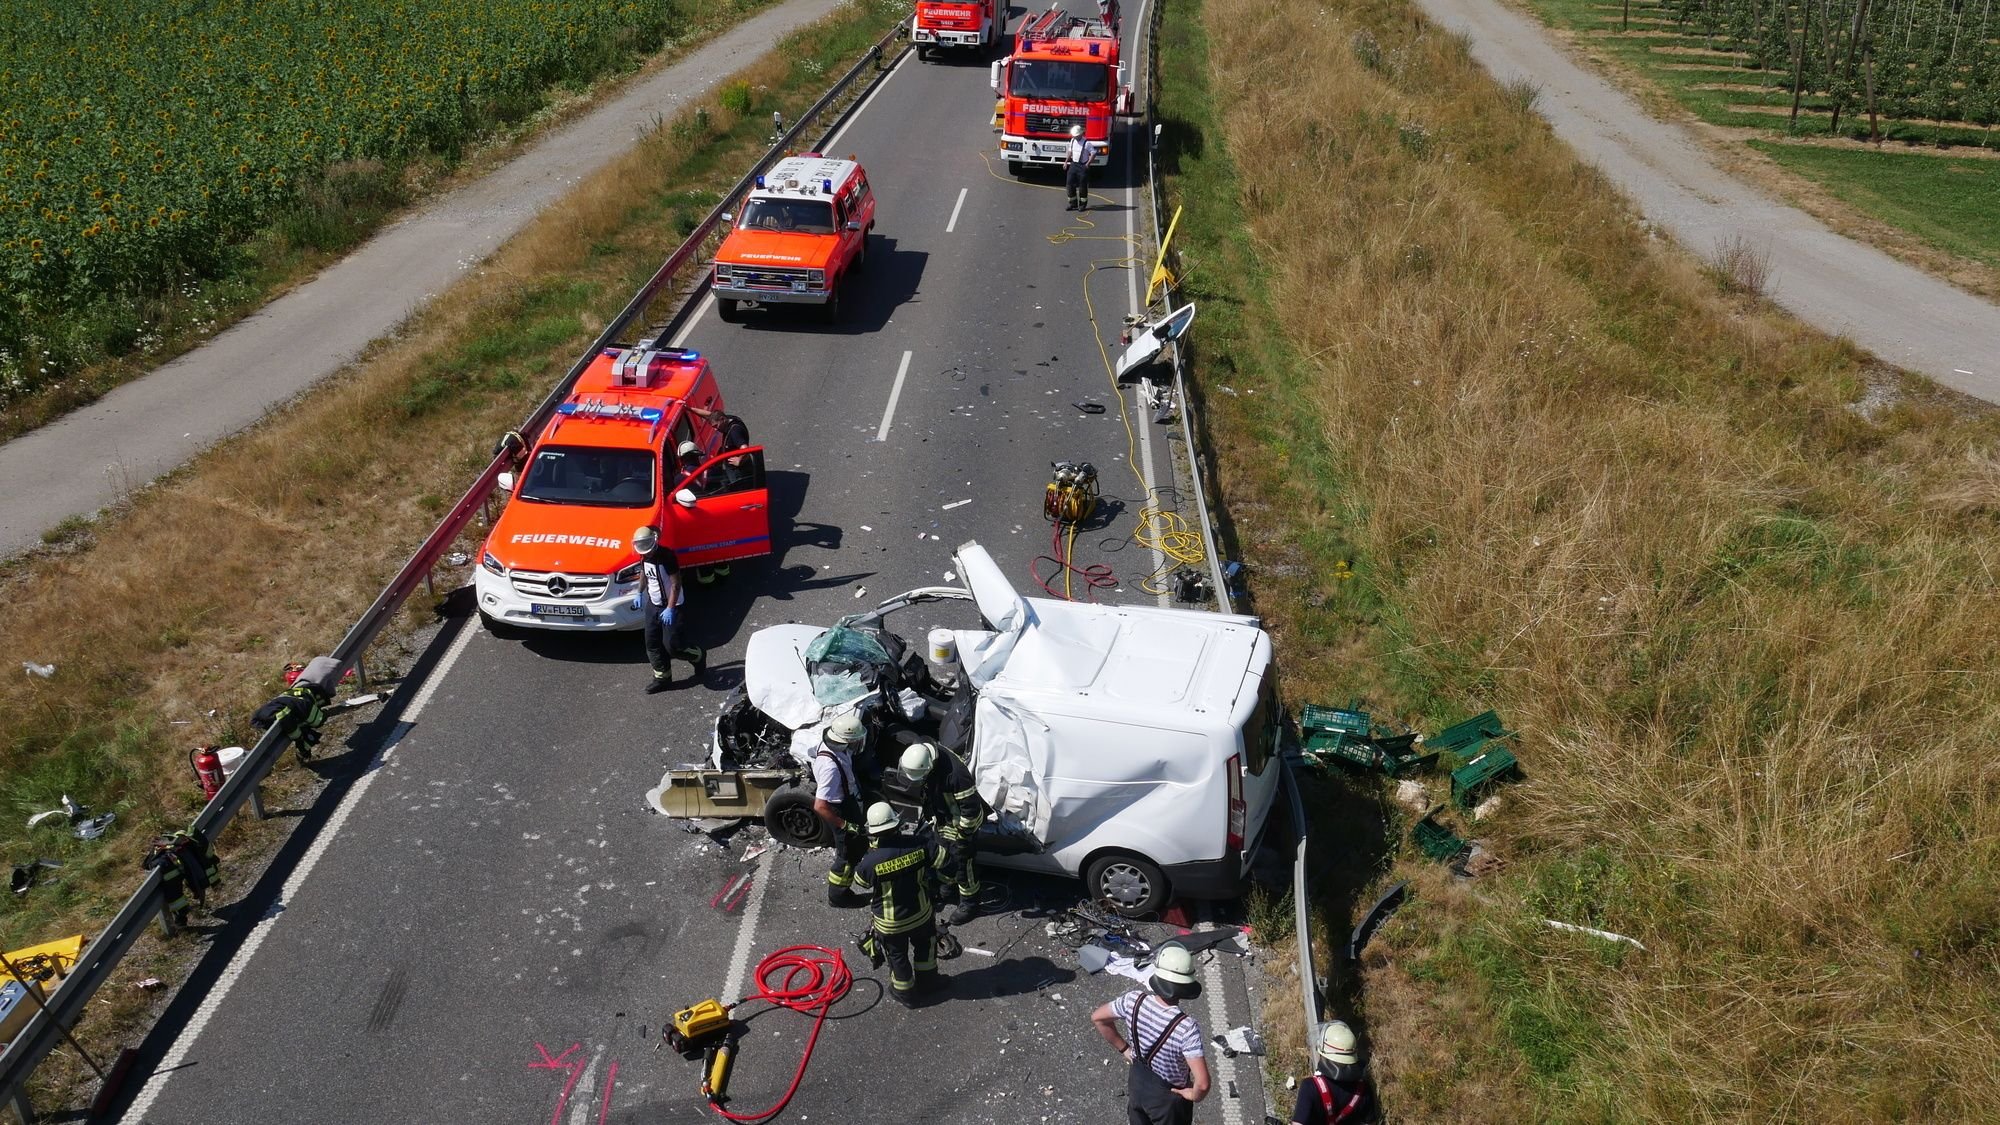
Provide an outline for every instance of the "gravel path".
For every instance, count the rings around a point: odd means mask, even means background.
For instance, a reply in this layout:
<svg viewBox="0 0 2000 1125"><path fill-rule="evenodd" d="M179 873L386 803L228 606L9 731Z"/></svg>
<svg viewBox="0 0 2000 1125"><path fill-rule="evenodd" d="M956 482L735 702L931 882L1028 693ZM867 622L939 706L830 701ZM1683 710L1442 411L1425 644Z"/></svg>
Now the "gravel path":
<svg viewBox="0 0 2000 1125"><path fill-rule="evenodd" d="M1607 174L1652 222L1707 259L1737 239L1769 258L1768 296L1804 321L1828 333L1846 336L1874 355L1985 401L2000 402L2000 307L1837 233L1801 211L1774 200L1720 170L1699 143L1680 127L1651 118L1635 101L1562 51L1541 23L1494 0L1415 0L1432 21L1470 36L1473 57L1501 82L1523 76L1542 87L1535 107L1579 154Z"/></svg>
<svg viewBox="0 0 2000 1125"><path fill-rule="evenodd" d="M369 343L391 332L583 179L620 154L661 117L671 117L794 29L832 13L839 0L788 0L754 16L674 64L632 81L614 100L542 138L521 155L478 180L436 199L379 233L341 262L199 347L92 404L0 447L0 558L34 546L42 532L75 515L94 513L164 474L355 360Z"/></svg>

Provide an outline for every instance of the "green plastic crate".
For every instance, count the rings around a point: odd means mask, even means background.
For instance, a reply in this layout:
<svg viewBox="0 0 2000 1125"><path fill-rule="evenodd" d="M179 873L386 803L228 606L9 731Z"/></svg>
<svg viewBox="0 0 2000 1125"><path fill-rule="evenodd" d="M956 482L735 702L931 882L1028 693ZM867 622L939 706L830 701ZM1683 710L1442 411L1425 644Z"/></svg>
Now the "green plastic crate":
<svg viewBox="0 0 2000 1125"><path fill-rule="evenodd" d="M1451 773L1453 801L1461 808L1469 808L1476 802L1480 793L1492 785L1518 775L1519 765L1513 753L1504 747L1494 746L1473 758Z"/></svg>
<svg viewBox="0 0 2000 1125"><path fill-rule="evenodd" d="M1366 739L1372 734L1372 719L1368 713L1353 709L1344 709L1307 705L1303 709L1301 717L1301 729L1309 733L1338 733L1357 738Z"/></svg>
<svg viewBox="0 0 2000 1125"><path fill-rule="evenodd" d="M1450 863L1469 850L1470 844L1434 819L1439 806L1418 820L1411 830L1411 839L1421 853L1437 862Z"/></svg>

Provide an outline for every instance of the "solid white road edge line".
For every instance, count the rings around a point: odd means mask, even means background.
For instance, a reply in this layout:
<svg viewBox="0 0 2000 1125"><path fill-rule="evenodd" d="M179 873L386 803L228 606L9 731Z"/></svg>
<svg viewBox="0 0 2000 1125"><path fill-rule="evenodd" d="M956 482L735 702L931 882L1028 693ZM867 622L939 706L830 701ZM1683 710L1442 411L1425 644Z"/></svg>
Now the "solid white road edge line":
<svg viewBox="0 0 2000 1125"><path fill-rule="evenodd" d="M875 438L876 442L885 442L889 431L912 357L912 352L907 350L903 353L885 410Z"/></svg>
<svg viewBox="0 0 2000 1125"><path fill-rule="evenodd" d="M680 330L666 346L676 348L682 348L686 338L706 315L716 300L712 292L706 293L703 300L693 315L689 317Z"/></svg>
<svg viewBox="0 0 2000 1125"><path fill-rule="evenodd" d="M1136 171L1135 144L1127 144L1125 153L1126 173L1128 182L1125 217L1125 231L1130 263L1127 273L1128 304L1130 312L1135 315L1142 313L1137 275L1144 266L1143 251L1136 239L1135 215L1141 200L1139 189L1133 184ZM1151 416L1141 395L1140 385L1134 385L1132 409L1138 420L1143 477L1147 490L1146 505L1157 503L1159 493L1151 437ZM1151 550L1153 573L1157 574L1166 567L1165 553L1156 544ZM1164 587L1157 597L1158 604L1164 607L1170 605L1169 589ZM1141 21L1145 17L1142 4ZM1142 135L1138 143L1146 143Z"/></svg>
<svg viewBox="0 0 2000 1125"><path fill-rule="evenodd" d="M774 876L771 860L777 849L771 849L760 857L750 876L753 881L748 904L745 908L729 970L719 997L725 1003L730 1003L742 995L758 922L767 886Z"/></svg>
<svg viewBox="0 0 2000 1125"><path fill-rule="evenodd" d="M963 205L970 188L961 187L944 232L949 234L954 232Z"/></svg>
<svg viewBox="0 0 2000 1125"><path fill-rule="evenodd" d="M278 899L270 905L163 1057L160 1065L127 1112L128 1119L142 1120L175 1072L274 927L375 780L381 773L389 755L400 743L474 636L483 631L476 621L467 620L431 675L427 676L398 721L399 729L377 752L362 775L352 785L284 883Z"/></svg>
<svg viewBox="0 0 2000 1125"><path fill-rule="evenodd" d="M897 74L914 56L914 52L905 55L859 104L847 118L823 144L823 148L832 149L850 126L859 119L873 101Z"/></svg>

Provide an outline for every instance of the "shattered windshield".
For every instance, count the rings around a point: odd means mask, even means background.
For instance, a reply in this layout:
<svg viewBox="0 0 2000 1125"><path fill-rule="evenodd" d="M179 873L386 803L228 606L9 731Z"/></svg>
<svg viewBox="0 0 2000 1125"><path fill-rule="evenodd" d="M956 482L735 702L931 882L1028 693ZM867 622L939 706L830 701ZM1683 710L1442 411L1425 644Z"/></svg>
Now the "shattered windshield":
<svg viewBox="0 0 2000 1125"><path fill-rule="evenodd" d="M858 699L876 689L882 673L894 666L895 660L876 636L858 629L837 625L823 633L810 644L803 654L816 700L824 707L838 706Z"/></svg>

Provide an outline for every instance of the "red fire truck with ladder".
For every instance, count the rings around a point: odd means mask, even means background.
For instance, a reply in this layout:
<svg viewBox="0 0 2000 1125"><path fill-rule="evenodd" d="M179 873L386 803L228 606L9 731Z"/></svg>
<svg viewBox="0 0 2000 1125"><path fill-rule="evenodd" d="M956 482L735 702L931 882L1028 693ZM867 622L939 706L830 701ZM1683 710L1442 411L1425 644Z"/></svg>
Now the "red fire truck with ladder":
<svg viewBox="0 0 2000 1125"><path fill-rule="evenodd" d="M1101 5L1099 14L1086 17L1072 15L1056 6L1022 24L1013 53L991 66L990 83L1000 96L995 120L1001 134L1000 150L1010 173L1017 174L1030 165L1060 166L1064 163L1072 125L1082 124L1086 138L1099 143L1095 165L1102 166L1109 162L1113 116L1131 113L1132 95L1122 66L1114 5Z"/></svg>
<svg viewBox="0 0 2000 1125"><path fill-rule="evenodd" d="M916 48L920 60L930 61L939 48L968 49L978 53L996 47L1005 37L1005 8L996 0L916 0L909 38Z"/></svg>

